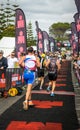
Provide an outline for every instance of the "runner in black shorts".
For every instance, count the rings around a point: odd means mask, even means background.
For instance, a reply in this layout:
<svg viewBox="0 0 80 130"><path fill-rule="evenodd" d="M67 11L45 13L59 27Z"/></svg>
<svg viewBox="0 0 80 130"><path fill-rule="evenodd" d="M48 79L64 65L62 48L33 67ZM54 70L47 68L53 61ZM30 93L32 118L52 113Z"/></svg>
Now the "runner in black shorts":
<svg viewBox="0 0 80 130"><path fill-rule="evenodd" d="M47 87L47 91L50 91L50 87L52 87L51 91L50 96L54 96L54 90L56 86L57 75L59 64L60 63L55 55L51 54L49 58L46 63L46 67L48 68L48 74L49 82L49 86Z"/></svg>
<svg viewBox="0 0 80 130"><path fill-rule="evenodd" d="M38 79L40 82L40 91L42 89L44 81L44 76L45 64L45 55L44 52L41 56L40 63L40 67L38 69Z"/></svg>

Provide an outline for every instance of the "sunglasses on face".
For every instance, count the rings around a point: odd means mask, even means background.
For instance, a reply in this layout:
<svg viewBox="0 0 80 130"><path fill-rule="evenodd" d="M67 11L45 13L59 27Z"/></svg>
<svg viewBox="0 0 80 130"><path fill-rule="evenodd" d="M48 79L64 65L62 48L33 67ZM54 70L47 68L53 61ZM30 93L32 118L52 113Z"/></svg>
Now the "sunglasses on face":
<svg viewBox="0 0 80 130"><path fill-rule="evenodd" d="M15 56L15 54L11 54L11 56Z"/></svg>

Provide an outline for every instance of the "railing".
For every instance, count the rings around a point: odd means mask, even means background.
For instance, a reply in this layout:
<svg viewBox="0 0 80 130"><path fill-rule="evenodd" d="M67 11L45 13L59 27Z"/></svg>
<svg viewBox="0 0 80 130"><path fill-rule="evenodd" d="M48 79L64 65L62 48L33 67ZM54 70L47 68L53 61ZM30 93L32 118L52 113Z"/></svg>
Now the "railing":
<svg viewBox="0 0 80 130"><path fill-rule="evenodd" d="M7 68L6 71L5 75L3 72L0 78L0 92L4 92L9 90L9 89L14 87L15 88L22 88L23 87L24 89L25 84L26 86L23 76L23 69L21 68ZM33 84L33 86L34 88L36 84L37 86L38 82L38 77L37 72L36 70L35 76L35 80ZM45 68L45 75L44 73L45 77L47 75L47 71Z"/></svg>
<svg viewBox="0 0 80 130"><path fill-rule="evenodd" d="M23 77L23 70L20 68L8 68L7 70L6 68L6 73L4 74L3 72L0 78L0 91L8 90L12 87L20 87L24 85L25 83Z"/></svg>

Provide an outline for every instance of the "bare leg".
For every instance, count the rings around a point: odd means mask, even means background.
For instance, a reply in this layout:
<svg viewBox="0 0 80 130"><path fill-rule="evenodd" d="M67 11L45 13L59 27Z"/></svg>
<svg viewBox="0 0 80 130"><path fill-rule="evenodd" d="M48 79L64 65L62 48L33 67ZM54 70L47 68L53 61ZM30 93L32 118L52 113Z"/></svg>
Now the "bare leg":
<svg viewBox="0 0 80 130"><path fill-rule="evenodd" d="M52 84L52 91L53 93L56 86L56 81L53 81Z"/></svg>
<svg viewBox="0 0 80 130"><path fill-rule="evenodd" d="M49 84L47 88L47 91L50 91L50 87L52 86L52 81L49 81Z"/></svg>
<svg viewBox="0 0 80 130"><path fill-rule="evenodd" d="M28 84L26 94L25 100L29 100L31 97L32 84Z"/></svg>
<svg viewBox="0 0 80 130"><path fill-rule="evenodd" d="M44 77L41 77L41 81L40 88L41 90L44 82Z"/></svg>
<svg viewBox="0 0 80 130"><path fill-rule="evenodd" d="M28 110L28 103L29 105L28 101L31 100L31 96L32 84L28 84L26 94L25 101L23 102L23 106L24 110Z"/></svg>

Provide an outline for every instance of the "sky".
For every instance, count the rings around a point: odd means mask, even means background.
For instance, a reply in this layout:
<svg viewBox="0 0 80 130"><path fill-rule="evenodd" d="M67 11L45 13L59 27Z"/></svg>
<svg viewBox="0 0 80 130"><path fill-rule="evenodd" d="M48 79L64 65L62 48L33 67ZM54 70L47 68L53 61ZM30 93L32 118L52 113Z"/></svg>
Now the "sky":
<svg viewBox="0 0 80 130"><path fill-rule="evenodd" d="M49 27L53 24L59 22L68 22L70 23L74 21L73 15L74 17L74 15L77 11L76 6L74 0L9 0L12 5L13 2L13 4L15 3L19 5L19 9L20 7L24 12L26 19L26 24L30 23L28 22L31 21L34 35L36 35L36 30L35 21L38 21L39 25L39 26L41 29L41 30L49 32ZM3 0L6 1L8 0Z"/></svg>

